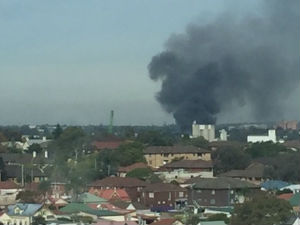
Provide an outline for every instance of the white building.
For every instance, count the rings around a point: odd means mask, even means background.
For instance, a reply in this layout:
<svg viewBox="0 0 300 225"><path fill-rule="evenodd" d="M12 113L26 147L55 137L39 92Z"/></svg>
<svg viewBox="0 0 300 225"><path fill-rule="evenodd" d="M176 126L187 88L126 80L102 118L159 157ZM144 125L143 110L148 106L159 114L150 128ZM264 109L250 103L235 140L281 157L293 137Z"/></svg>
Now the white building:
<svg viewBox="0 0 300 225"><path fill-rule="evenodd" d="M203 137L205 139L210 142L215 140L215 126L211 124L197 124L195 120L192 125L192 138Z"/></svg>
<svg viewBox="0 0 300 225"><path fill-rule="evenodd" d="M271 142L275 143L277 142L276 135L276 130L268 130L268 135L251 135L247 136L247 142L250 143L262 142L266 142L273 141Z"/></svg>
<svg viewBox="0 0 300 225"><path fill-rule="evenodd" d="M227 132L225 129L223 129L219 131L220 133L220 141L227 141L227 135L228 137Z"/></svg>

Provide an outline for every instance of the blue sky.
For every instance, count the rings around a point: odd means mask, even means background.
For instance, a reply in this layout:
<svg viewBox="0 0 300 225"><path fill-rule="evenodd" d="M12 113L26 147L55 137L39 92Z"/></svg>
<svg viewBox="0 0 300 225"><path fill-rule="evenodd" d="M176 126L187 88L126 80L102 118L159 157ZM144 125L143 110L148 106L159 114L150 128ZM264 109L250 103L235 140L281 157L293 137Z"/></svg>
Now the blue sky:
<svg viewBox="0 0 300 225"><path fill-rule="evenodd" d="M160 84L152 82L148 77L147 66L153 56L163 50L164 44L171 34L183 32L187 24L192 22L205 23L216 17L224 9L234 5L237 13L246 12L250 3L237 5L236 1L212 0L191 0L187 1L171 0L158 1L142 0L82 1L76 0L26 1L0 0L0 101L1 105L0 116L2 124L26 124L49 123L86 124L107 124L110 110L115 109L116 124L154 124L173 123L173 118L162 110L160 106L155 100L155 93L159 90Z"/></svg>

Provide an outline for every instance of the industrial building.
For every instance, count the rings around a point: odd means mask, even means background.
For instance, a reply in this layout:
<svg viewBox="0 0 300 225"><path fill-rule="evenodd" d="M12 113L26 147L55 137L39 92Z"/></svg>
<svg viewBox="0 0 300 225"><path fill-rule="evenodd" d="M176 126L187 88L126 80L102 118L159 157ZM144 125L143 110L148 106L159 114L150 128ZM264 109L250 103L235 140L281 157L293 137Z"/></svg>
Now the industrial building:
<svg viewBox="0 0 300 225"><path fill-rule="evenodd" d="M192 138L202 137L208 141L211 142L215 140L215 126L211 124L197 124L197 123L195 120L192 125Z"/></svg>
<svg viewBox="0 0 300 225"><path fill-rule="evenodd" d="M276 130L268 130L268 135L251 135L247 136L247 142L250 143L263 142L267 142L272 141L270 142L276 143L277 141L276 134Z"/></svg>

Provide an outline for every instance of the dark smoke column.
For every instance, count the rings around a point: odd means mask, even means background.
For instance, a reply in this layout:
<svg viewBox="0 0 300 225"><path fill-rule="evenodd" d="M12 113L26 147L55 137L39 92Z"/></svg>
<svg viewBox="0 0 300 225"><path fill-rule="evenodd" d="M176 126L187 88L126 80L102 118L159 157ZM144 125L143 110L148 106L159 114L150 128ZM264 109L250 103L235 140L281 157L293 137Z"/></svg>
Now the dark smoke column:
<svg viewBox="0 0 300 225"><path fill-rule="evenodd" d="M162 89L157 95L157 99L166 111L173 114L177 124L181 127L182 131L189 131L194 119L199 123L206 124L215 123L218 115L226 108L228 111L228 106L247 105L252 116L249 120L259 121L276 119L284 113L283 103L290 92L299 85L299 25L299 1L295 0L282 1L278 0L271 0L261 5L263 12L261 16L238 20L228 14L219 16L220 18L205 26L197 25L189 25L184 34L171 36L166 43L164 51L153 57L148 67L151 79L155 81L162 81ZM232 107L232 114L239 113Z"/></svg>

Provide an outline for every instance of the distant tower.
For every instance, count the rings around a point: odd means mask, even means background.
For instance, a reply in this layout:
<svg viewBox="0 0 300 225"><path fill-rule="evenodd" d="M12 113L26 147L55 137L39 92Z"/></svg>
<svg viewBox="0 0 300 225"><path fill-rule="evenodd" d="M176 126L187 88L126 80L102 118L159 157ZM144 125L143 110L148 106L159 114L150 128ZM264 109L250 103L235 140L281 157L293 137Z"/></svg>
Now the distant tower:
<svg viewBox="0 0 300 225"><path fill-rule="evenodd" d="M110 115L110 121L108 129L108 133L111 134L113 133L113 122L114 112L115 111L111 110Z"/></svg>

